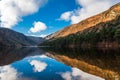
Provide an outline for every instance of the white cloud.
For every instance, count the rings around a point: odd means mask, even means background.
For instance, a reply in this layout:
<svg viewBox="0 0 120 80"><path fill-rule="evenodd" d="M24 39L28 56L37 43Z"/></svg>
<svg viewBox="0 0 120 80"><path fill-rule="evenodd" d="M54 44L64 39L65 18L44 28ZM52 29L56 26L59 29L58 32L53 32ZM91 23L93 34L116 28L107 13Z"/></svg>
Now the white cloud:
<svg viewBox="0 0 120 80"><path fill-rule="evenodd" d="M17 79L18 75L17 70L13 68L10 66L2 66L4 67L0 67L0 80L18 80L18 77Z"/></svg>
<svg viewBox="0 0 120 80"><path fill-rule="evenodd" d="M71 16L72 12L68 11L68 12L63 13L60 18L59 20L62 20L69 21Z"/></svg>
<svg viewBox="0 0 120 80"><path fill-rule="evenodd" d="M61 74L62 78L65 80L105 80L105 79L92 75L84 72L76 68L72 68L72 72L66 72Z"/></svg>
<svg viewBox="0 0 120 80"><path fill-rule="evenodd" d="M47 36L46 34L41 34L40 37L44 37L43 38Z"/></svg>
<svg viewBox="0 0 120 80"><path fill-rule="evenodd" d="M30 63L33 67L34 65L34 71L37 72L41 72L46 69L47 65L46 63L36 60L32 60Z"/></svg>
<svg viewBox="0 0 120 80"><path fill-rule="evenodd" d="M46 0L42 1L44 0L0 0L0 26L2 27L11 28L17 24L18 22L22 20L22 17L32 14L38 11L40 7L41 7L48 1Z"/></svg>
<svg viewBox="0 0 120 80"><path fill-rule="evenodd" d="M38 21L39 22L34 22L33 27L30 28L30 32L34 33L39 32L40 32L47 29L47 27L45 23Z"/></svg>
<svg viewBox="0 0 120 80"><path fill-rule="evenodd" d="M29 36L38 37L43 37L43 38L47 36L49 34L45 34L35 35L34 34L30 35L26 34Z"/></svg>
<svg viewBox="0 0 120 80"><path fill-rule="evenodd" d="M63 13L62 15L61 13L61 18L60 16L61 20L70 21L72 25L73 24L80 22L80 21L92 16L100 13L108 9L113 5L118 2L120 1L118 0L76 0L76 1L78 5L79 3L79 8L72 11L68 11ZM69 16L66 16L66 12L67 14ZM82 7L81 9L80 7L81 5Z"/></svg>

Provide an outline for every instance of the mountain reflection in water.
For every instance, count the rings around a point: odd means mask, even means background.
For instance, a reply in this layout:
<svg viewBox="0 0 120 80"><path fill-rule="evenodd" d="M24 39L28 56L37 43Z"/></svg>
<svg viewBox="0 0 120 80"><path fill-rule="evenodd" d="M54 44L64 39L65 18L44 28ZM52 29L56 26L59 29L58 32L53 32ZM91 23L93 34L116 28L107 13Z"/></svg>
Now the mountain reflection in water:
<svg viewBox="0 0 120 80"><path fill-rule="evenodd" d="M25 57L30 55L43 54L44 54L44 51L37 48L24 48L26 47L20 48L1 48L0 46L0 66L9 64L15 61L20 60Z"/></svg>
<svg viewBox="0 0 120 80"><path fill-rule="evenodd" d="M19 49L1 49L0 54L0 80L104 80L103 78L89 74L85 72L84 72L76 67L72 67L68 66L67 65L60 62L53 58L53 56L51 59L52 54L44 51L37 48L23 48ZM48 57L49 56L51 57Z"/></svg>
<svg viewBox="0 0 120 80"><path fill-rule="evenodd" d="M66 48L68 49L46 49L50 54L51 52L53 57L59 61L63 62L63 63L73 67L76 67L88 73L92 74L105 78L105 80L120 80L120 49L104 49L106 48L99 49L95 48L89 49L70 49Z"/></svg>

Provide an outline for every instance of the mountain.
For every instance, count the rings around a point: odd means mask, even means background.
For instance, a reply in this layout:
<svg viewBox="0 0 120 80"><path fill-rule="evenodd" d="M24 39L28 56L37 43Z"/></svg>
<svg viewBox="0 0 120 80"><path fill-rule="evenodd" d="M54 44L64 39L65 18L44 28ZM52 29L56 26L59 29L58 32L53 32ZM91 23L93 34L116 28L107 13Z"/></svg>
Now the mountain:
<svg viewBox="0 0 120 80"><path fill-rule="evenodd" d="M9 29L5 28L0 28L0 46L14 46L12 47L18 46L16 47L22 46L26 46L37 45L37 42L32 39L31 39L23 34Z"/></svg>
<svg viewBox="0 0 120 80"><path fill-rule="evenodd" d="M57 33L52 34L47 36L46 39L50 39L55 38L64 37L69 35L72 34L82 31L83 31L89 28L94 27L98 24L103 23L105 23L113 20L117 18L116 17L120 15L120 3L117 4L113 6L109 9L108 10L103 12L99 14L89 18L82 21L77 24L74 24L64 28L64 29L61 30L56 32Z"/></svg>
<svg viewBox="0 0 120 80"><path fill-rule="evenodd" d="M119 3L115 5L110 8L109 10L105 11L104 12L89 18L82 21L77 24L74 24L63 29L46 37L47 41L43 42L45 43L43 43L39 45L46 46L52 46L56 48L67 47L77 47L82 46L86 47L90 46L89 47L93 46L100 47L120 47L120 3Z"/></svg>
<svg viewBox="0 0 120 80"><path fill-rule="evenodd" d="M39 44L45 41L45 39L41 37L28 36L31 40L32 40L37 44Z"/></svg>

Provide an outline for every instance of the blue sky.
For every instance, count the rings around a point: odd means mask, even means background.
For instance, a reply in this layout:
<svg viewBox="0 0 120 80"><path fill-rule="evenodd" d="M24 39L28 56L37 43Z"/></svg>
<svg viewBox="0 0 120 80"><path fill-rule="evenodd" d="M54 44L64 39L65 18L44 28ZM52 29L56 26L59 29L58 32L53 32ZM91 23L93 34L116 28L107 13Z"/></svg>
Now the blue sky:
<svg viewBox="0 0 120 80"><path fill-rule="evenodd" d="M16 31L20 32L26 35L33 36L44 36L55 32L63 28L72 24L74 24L80 22L80 21L85 19L89 17L97 14L108 9L108 8L117 3L120 2L119 0L1 0L0 3L0 23L1 27L9 28ZM101 6L105 5L104 6L104 7Z"/></svg>
<svg viewBox="0 0 120 80"><path fill-rule="evenodd" d="M13 26L13 30L15 30L19 32L21 32L25 34L32 35L40 35L44 34L45 35L56 32L57 31L61 29L66 26L70 25L70 22L60 21L56 19L59 19L60 15L64 12L66 11L70 11L76 8L77 8L77 6L75 2L75 0L70 0L69 4L68 5L68 0L50 0L52 1L48 1L48 3L40 9L39 10L38 12L32 15L26 16L23 18L23 21L18 23L19 24L14 27ZM35 21L39 21L43 22L47 25L47 29L43 31L35 33L28 33L28 30L31 29L29 28L33 26L33 22ZM58 3L60 4L55 4Z"/></svg>

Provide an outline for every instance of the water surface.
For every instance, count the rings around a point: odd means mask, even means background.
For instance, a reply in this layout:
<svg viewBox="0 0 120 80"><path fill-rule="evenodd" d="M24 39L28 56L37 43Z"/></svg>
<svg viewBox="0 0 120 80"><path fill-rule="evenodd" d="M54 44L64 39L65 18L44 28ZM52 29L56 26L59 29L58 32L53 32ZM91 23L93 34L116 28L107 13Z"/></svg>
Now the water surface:
<svg viewBox="0 0 120 80"><path fill-rule="evenodd" d="M93 59L94 60L98 59L98 61L101 56L96 54L96 56L95 57L95 52L92 52L92 54L85 54L84 51L81 51L81 53L78 51L73 51L75 50L69 51L70 50L66 51L57 50L57 53L56 50L49 50L45 51L41 49L35 48L29 48L13 49L10 48L6 49L1 49L0 52L0 80L105 80L103 76L102 75L101 77L102 73L99 72L99 68L100 69L107 69L109 68L101 67L96 64L92 64L95 62L91 60ZM98 71L99 73L95 74L93 69L97 69L98 68L97 72ZM115 69L111 70L115 72L115 70L118 70L117 67L115 68L117 69L113 70ZM102 63L101 61L100 65L104 64L104 62ZM115 66L119 66L120 65L115 65ZM88 61L86 60L91 59ZM88 56L90 57L85 57ZM108 66L107 64L106 66ZM81 57L83 58L80 58ZM99 74L101 75L98 75Z"/></svg>

